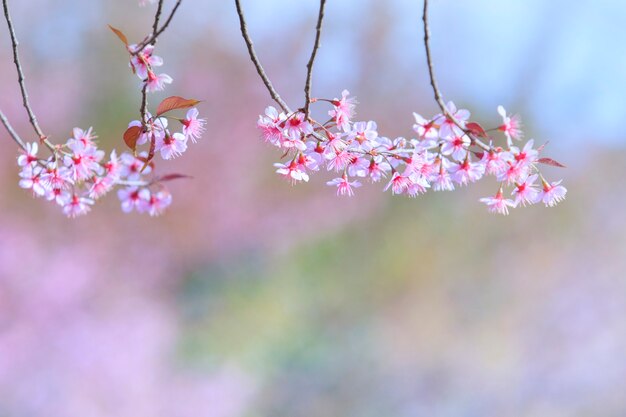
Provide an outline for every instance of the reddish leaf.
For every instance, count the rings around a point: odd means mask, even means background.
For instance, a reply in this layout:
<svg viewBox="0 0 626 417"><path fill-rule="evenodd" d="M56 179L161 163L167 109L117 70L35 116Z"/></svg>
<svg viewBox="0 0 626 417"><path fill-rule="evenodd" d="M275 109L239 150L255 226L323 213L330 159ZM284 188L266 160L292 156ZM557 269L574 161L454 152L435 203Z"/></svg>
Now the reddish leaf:
<svg viewBox="0 0 626 417"><path fill-rule="evenodd" d="M152 162L155 154L156 138L153 130L151 135L151 139L148 157L147 158L144 163L143 167L141 168L140 173L144 173L142 172L149 166L151 166L151 168L154 168L154 164Z"/></svg>
<svg viewBox="0 0 626 417"><path fill-rule="evenodd" d="M150 166L153 170L155 166L155 164L147 158L145 157L137 156L136 158L141 161L145 163L145 166ZM142 170L144 169L146 168L142 168Z"/></svg>
<svg viewBox="0 0 626 417"><path fill-rule="evenodd" d="M554 166L556 167L565 168L566 166L550 158L542 158L538 159L538 162L541 163L548 165Z"/></svg>
<svg viewBox="0 0 626 417"><path fill-rule="evenodd" d="M197 105L201 101L193 99L187 99L177 96L172 96L164 99L159 105L157 109L157 117L167 112L178 109L189 108Z"/></svg>
<svg viewBox="0 0 626 417"><path fill-rule="evenodd" d="M171 174L167 174L156 179L155 182L164 182L179 179L190 179L194 177L182 174L173 173Z"/></svg>
<svg viewBox="0 0 626 417"><path fill-rule="evenodd" d="M135 151L136 147L136 143L143 130L141 126L130 126L124 133L123 138L125 143L131 150Z"/></svg>
<svg viewBox="0 0 626 417"><path fill-rule="evenodd" d="M481 125L475 122L470 122L466 124L466 129L472 134L476 136L484 138L488 138L488 136L486 132L482 127Z"/></svg>
<svg viewBox="0 0 626 417"><path fill-rule="evenodd" d="M128 41L126 35L120 30L110 25L107 26L116 34L116 36L126 45L124 46L128 47Z"/></svg>

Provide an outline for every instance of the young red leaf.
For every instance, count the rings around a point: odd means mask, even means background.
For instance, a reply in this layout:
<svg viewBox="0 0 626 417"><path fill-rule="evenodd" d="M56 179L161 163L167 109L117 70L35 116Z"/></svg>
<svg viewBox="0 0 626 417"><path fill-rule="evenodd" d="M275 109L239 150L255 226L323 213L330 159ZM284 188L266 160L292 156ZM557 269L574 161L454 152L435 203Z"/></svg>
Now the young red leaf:
<svg viewBox="0 0 626 417"><path fill-rule="evenodd" d="M124 33L120 30L110 25L108 25L108 26L124 44L127 48L128 46L128 42L127 38Z"/></svg>
<svg viewBox="0 0 626 417"><path fill-rule="evenodd" d="M479 123L474 122L470 122L466 124L466 129L472 134L476 136L484 138L488 138L486 131L485 131Z"/></svg>
<svg viewBox="0 0 626 417"><path fill-rule="evenodd" d="M172 96L166 98L161 102L157 108L157 117L167 112L178 109L189 108L197 105L201 101L193 99L187 99L177 96Z"/></svg>
<svg viewBox="0 0 626 417"><path fill-rule="evenodd" d="M565 168L566 166L550 158L541 158L536 162L542 163L548 165L554 166L556 167Z"/></svg>
<svg viewBox="0 0 626 417"><path fill-rule="evenodd" d="M131 150L135 151L136 147L136 143L143 130L141 126L130 126L124 133L123 138L125 143Z"/></svg>
<svg viewBox="0 0 626 417"><path fill-rule="evenodd" d="M155 182L164 182L179 179L183 179L188 178L186 179L191 179L192 177L187 175L175 173L171 173L173 174L167 174L156 179Z"/></svg>

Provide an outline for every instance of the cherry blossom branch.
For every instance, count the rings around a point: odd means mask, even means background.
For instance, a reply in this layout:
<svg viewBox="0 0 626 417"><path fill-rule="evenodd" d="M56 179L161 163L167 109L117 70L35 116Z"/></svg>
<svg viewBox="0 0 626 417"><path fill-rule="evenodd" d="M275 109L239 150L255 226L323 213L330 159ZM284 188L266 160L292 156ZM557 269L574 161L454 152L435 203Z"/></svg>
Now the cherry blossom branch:
<svg viewBox="0 0 626 417"><path fill-rule="evenodd" d="M239 0L235 0L236 7L240 22L240 27L243 38L245 42L251 59L258 73L272 98L281 108L281 109L287 113L292 113L289 107L280 96L269 79L257 55L252 41L248 32L247 26L242 8Z"/></svg>
<svg viewBox="0 0 626 417"><path fill-rule="evenodd" d="M39 125L35 114L29 102L29 98L25 84L25 79L20 60L18 48L19 43L17 39L8 7L8 0L3 0L3 9L10 35L12 45L12 49L14 61L18 75L18 81L23 101L23 105L27 112L30 123L38 136L40 141L45 144L56 157L56 150L53 144L49 141Z"/></svg>
<svg viewBox="0 0 626 417"><path fill-rule="evenodd" d="M324 11L326 0L320 0L320 5L318 18L316 28L316 35L312 52L309 60L307 64L307 76L304 90L305 94L305 103L304 108L305 120L308 120L309 116L309 109L311 100L310 95L311 86L312 80L312 72L313 66L317 51L319 49L322 25L324 15Z"/></svg>
<svg viewBox="0 0 626 417"><path fill-rule="evenodd" d="M8 132L11 137L23 150L27 149L25 144L18 134L17 133L13 128L9 122L7 118L1 110L0 111L0 120Z"/></svg>
<svg viewBox="0 0 626 417"><path fill-rule="evenodd" d="M162 27L158 29L159 22L162 11L163 0L159 0L159 1L155 15L152 34L145 40L138 45L136 49L131 54L135 56L145 49L148 45L153 45L157 42L158 38L167 28L171 22L175 14L182 2L182 0L177 0L177 1L173 8Z"/></svg>
<svg viewBox="0 0 626 417"><path fill-rule="evenodd" d="M433 62L430 49L430 31L428 17L428 0L424 0L423 15L422 17L424 29L424 43L430 80L434 95L434 99L440 108L443 114L465 133L471 140L484 150L488 151L492 148L481 141L460 123L455 116L450 113L442 98L435 75Z"/></svg>

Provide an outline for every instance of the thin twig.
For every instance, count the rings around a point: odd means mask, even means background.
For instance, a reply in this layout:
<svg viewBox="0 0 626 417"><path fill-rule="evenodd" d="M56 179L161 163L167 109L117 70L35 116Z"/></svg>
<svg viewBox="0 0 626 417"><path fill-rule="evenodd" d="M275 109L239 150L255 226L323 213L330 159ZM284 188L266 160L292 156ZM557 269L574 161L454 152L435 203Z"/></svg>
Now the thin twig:
<svg viewBox="0 0 626 417"><path fill-rule="evenodd" d="M430 32L428 20L428 0L424 0L423 15L422 17L424 29L424 42L430 81L433 91L435 100L444 115L458 127L475 143L480 147L487 151L491 150L491 147L483 142L470 132L457 120L455 116L450 113L442 98L436 79L434 71L434 67L431 55L430 46Z"/></svg>
<svg viewBox="0 0 626 417"><path fill-rule="evenodd" d="M305 86L304 90L305 94L305 103L304 108L305 120L308 120L309 114L310 101L311 101L310 95L312 79L312 71L314 62L317 52L319 48L324 14L324 9L326 0L320 0L320 5L317 23L316 28L316 35L312 52L309 60L307 64L307 74Z"/></svg>
<svg viewBox="0 0 626 417"><path fill-rule="evenodd" d="M26 145L17 133L13 128L9 122L7 118L1 110L0 111L0 120L14 141L25 151L27 151Z"/></svg>
<svg viewBox="0 0 626 417"><path fill-rule="evenodd" d="M18 47L19 43L17 39L8 8L8 0L2 0L3 4L4 15L7 23L11 39L14 62L18 75L18 82L23 100L23 105L26 110L31 124L40 141L44 143L52 152L56 156L56 150L53 144L49 142L46 135L44 134L30 105L29 98L25 84L25 79L19 57Z"/></svg>
<svg viewBox="0 0 626 417"><path fill-rule="evenodd" d="M139 44L131 54L137 56L143 49L149 45L153 45L157 42L158 38L167 28L171 22L175 14L182 2L182 0L177 0L177 1L165 22L162 27L158 30L158 25L160 18L162 7L163 0L160 0L155 15L155 19L153 25L153 29L152 33L150 37Z"/></svg>
<svg viewBox="0 0 626 417"><path fill-rule="evenodd" d="M235 0L236 7L240 22L240 25L242 36L245 42L251 59L258 73L269 92L272 98L281 108L285 113L291 113L289 107L282 99L273 86L263 68L255 51L252 40L249 35L243 11L239 0Z"/></svg>

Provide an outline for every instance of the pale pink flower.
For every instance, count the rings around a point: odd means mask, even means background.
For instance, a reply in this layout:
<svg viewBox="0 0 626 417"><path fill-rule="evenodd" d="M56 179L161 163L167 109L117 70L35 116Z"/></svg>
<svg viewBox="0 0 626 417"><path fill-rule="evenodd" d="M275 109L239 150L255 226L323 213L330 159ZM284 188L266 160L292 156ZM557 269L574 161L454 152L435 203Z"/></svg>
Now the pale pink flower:
<svg viewBox="0 0 626 417"><path fill-rule="evenodd" d="M451 191L455 188L446 166L449 164L448 160L444 158L439 163L439 167L436 172L432 174L430 180L434 190L437 191Z"/></svg>
<svg viewBox="0 0 626 417"><path fill-rule="evenodd" d="M468 149L470 144L470 139L465 135L461 133L460 135L455 134L446 137L441 148L442 155L451 155L455 160L459 161L463 161L466 157L468 153Z"/></svg>
<svg viewBox="0 0 626 417"><path fill-rule="evenodd" d="M424 118L419 114L414 112L413 114L416 122L413 126L413 129L417 134L420 141L436 142L439 135L438 131L433 120L428 120Z"/></svg>
<svg viewBox="0 0 626 417"><path fill-rule="evenodd" d="M552 207L564 199L568 189L561 185L562 180L550 183L542 178L542 190L539 195L540 200L548 207Z"/></svg>
<svg viewBox="0 0 626 417"><path fill-rule="evenodd" d="M372 159L368 167L368 174L372 182L378 182L383 178L387 176L387 172L391 171L391 167L385 160L380 160Z"/></svg>
<svg viewBox="0 0 626 417"><path fill-rule="evenodd" d="M401 175L397 172L394 172L391 179L383 191L385 191L391 188L394 195L401 194L405 193L408 190L412 183L411 179L407 176Z"/></svg>
<svg viewBox="0 0 626 417"><path fill-rule="evenodd" d="M479 201L486 204L489 211L493 213L497 213L505 215L509 215L509 207L515 207L515 203L509 199L504 199L503 196L502 188L500 188L496 195L492 197L481 198Z"/></svg>
<svg viewBox="0 0 626 417"><path fill-rule="evenodd" d="M509 185L514 183L519 182L524 178L528 176L529 171L528 167L517 163L507 162L506 169L500 171L497 175L497 180L501 182L505 182Z"/></svg>
<svg viewBox="0 0 626 417"><path fill-rule="evenodd" d="M91 210L91 206L95 203L93 200L73 194L68 200L63 207L64 214L71 218L74 218L80 215L83 215L87 213Z"/></svg>
<svg viewBox="0 0 626 417"><path fill-rule="evenodd" d="M147 45L139 54L131 56L130 65L140 79L144 80L148 77L148 73L151 68L157 67L163 65L163 61L161 57L153 55L154 47L153 45ZM135 44L129 46L129 50L132 52L136 51L138 46Z"/></svg>
<svg viewBox="0 0 626 417"><path fill-rule="evenodd" d="M311 170L317 171L324 165L325 161L324 153L325 149L320 142L315 141L311 141L306 144L307 148L306 150L307 162L306 167Z"/></svg>
<svg viewBox="0 0 626 417"><path fill-rule="evenodd" d="M64 157L64 163L66 167L70 169L72 179L75 181L80 182L90 178L94 175L101 173L103 169L99 162L104 156L104 151L98 150L95 146L86 144L81 141L72 141L71 144L68 140L68 147L72 150L72 154L66 155Z"/></svg>
<svg viewBox="0 0 626 417"><path fill-rule="evenodd" d="M72 195L68 190L60 188L52 188L47 190L45 196L46 200L50 201L54 201L61 206L65 206L70 199L71 199Z"/></svg>
<svg viewBox="0 0 626 417"><path fill-rule="evenodd" d="M284 126L285 135L289 137L299 137L313 133L313 128L309 122L304 119L305 115L301 112L296 112L283 122Z"/></svg>
<svg viewBox="0 0 626 417"><path fill-rule="evenodd" d="M162 190L151 194L149 200L147 201L146 208L150 216L157 216L163 213L167 207L169 207L172 201L172 197L170 193L164 190Z"/></svg>
<svg viewBox="0 0 626 417"><path fill-rule="evenodd" d="M370 164L369 160L363 157L353 156L349 162L347 166L347 171L349 176L367 177L368 173L368 168Z"/></svg>
<svg viewBox="0 0 626 417"><path fill-rule="evenodd" d="M498 127L498 130L502 131L506 136L509 142L513 139L519 140L523 137L521 117L517 115L507 116L506 110L502 106L498 106L497 110L499 114L503 120L503 124Z"/></svg>
<svg viewBox="0 0 626 417"><path fill-rule="evenodd" d="M506 157L503 152L494 150L484 152L482 156L481 161L485 166L486 174L498 175L509 168L506 161Z"/></svg>
<svg viewBox="0 0 626 417"><path fill-rule="evenodd" d="M484 175L485 169L484 165L480 163L475 163L470 161L468 156L465 161L457 164L452 164L449 171L454 181L461 185L465 185L470 182L474 182L480 179Z"/></svg>
<svg viewBox="0 0 626 417"><path fill-rule="evenodd" d="M22 188L27 189L31 189L34 195L39 196L44 196L47 190L41 179L41 175L42 169L39 167L35 167L28 165L24 166L19 174L20 178L19 185Z"/></svg>
<svg viewBox="0 0 626 417"><path fill-rule="evenodd" d="M350 130L346 132L346 136L349 141L356 141L360 145L361 149L365 150L369 150L374 146L375 142L378 137L377 126L376 122L372 121L365 122L361 121L353 124Z"/></svg>
<svg viewBox="0 0 626 417"><path fill-rule="evenodd" d="M92 127L85 131L85 130L75 127L73 130L73 138L68 139L67 145L71 147L72 143L77 142L81 142L85 148L97 147L94 140L98 137L92 132Z"/></svg>
<svg viewBox="0 0 626 417"><path fill-rule="evenodd" d="M457 135L460 130L453 121L443 114L437 114L434 119L435 123L439 126L439 135L442 139L452 135ZM470 112L465 109L457 109L455 105L452 101L449 101L446 106L448 111L456 120L461 126L465 126L465 122L469 120Z"/></svg>
<svg viewBox="0 0 626 417"><path fill-rule="evenodd" d="M153 71L148 71L148 76L145 82L147 86L147 92L151 92L160 91L164 90L166 84L170 84L174 81L168 74L163 73L156 75Z"/></svg>
<svg viewBox="0 0 626 417"><path fill-rule="evenodd" d="M152 136L154 136L155 141L161 139L165 136L165 132L168 126L168 120L163 117L155 118L153 121L151 113L147 113L145 127L139 120L135 120L131 121L128 125L129 128L134 126L141 127L142 131L138 138L136 142L137 145L142 145L146 143L151 142Z"/></svg>
<svg viewBox="0 0 626 417"><path fill-rule="evenodd" d="M517 183L515 187L512 192L512 195L515 196L515 202L516 206L521 204L522 206L531 205L536 203L540 200L539 195L540 191L534 184L538 177L535 173L534 175L528 176L522 183Z"/></svg>
<svg viewBox="0 0 626 417"><path fill-rule="evenodd" d="M526 144L522 150L520 150L516 147L510 147L511 154L512 154L517 165L521 167L526 168L538 160L538 151L535 149L533 149L534 141L532 138Z"/></svg>
<svg viewBox="0 0 626 417"><path fill-rule="evenodd" d="M121 208L124 213L129 213L135 210L140 213L144 212L147 210L150 199L150 191L146 188L140 188L132 186L120 189L117 192L118 197L121 202Z"/></svg>
<svg viewBox="0 0 626 417"><path fill-rule="evenodd" d="M354 156L350 151L346 150L341 151L332 153L327 153L327 160L328 158L327 168L329 171L334 170L338 172L344 170L352 160Z"/></svg>
<svg viewBox="0 0 626 417"><path fill-rule="evenodd" d="M148 152L142 152L136 157L125 151L120 157L121 167L120 165L119 176L128 180L133 181L141 179L141 174L148 174L151 172L152 168L149 163L147 166L144 162L147 160Z"/></svg>
<svg viewBox="0 0 626 417"><path fill-rule="evenodd" d="M346 90L342 90L342 98L340 99L335 98L332 102L334 108L327 113L335 120L337 127L345 131L348 131L350 127L350 121L354 114L354 110L356 106L357 102L354 97L348 97L350 91Z"/></svg>
<svg viewBox="0 0 626 417"><path fill-rule="evenodd" d="M361 183L357 181L349 181L347 176L345 174L341 177L335 178L332 180L327 182L327 185L332 186L337 186L337 195L348 196L353 196L354 194L353 188L357 188L361 186Z"/></svg>
<svg viewBox="0 0 626 417"><path fill-rule="evenodd" d="M55 163L50 163L46 169L42 171L41 178L42 183L46 189L51 189L56 188L65 189L75 182L72 179L72 175L71 171L67 168L63 166L57 167Z"/></svg>
<svg viewBox="0 0 626 417"><path fill-rule="evenodd" d="M283 137L282 128L280 127L282 123L286 118L285 113L279 113L273 106L268 106L265 110L265 116L260 115L257 122L257 126L261 132L264 140L280 147Z"/></svg>
<svg viewBox="0 0 626 417"><path fill-rule="evenodd" d="M414 174L409 177L411 181L406 190L406 193L411 197L416 197L421 194L425 193L430 186L425 176Z"/></svg>
<svg viewBox="0 0 626 417"><path fill-rule="evenodd" d="M199 113L196 108L192 108L187 111L185 119L182 119L181 122L183 125L183 134L195 144L198 138L204 133L205 129L206 120L204 119L198 118Z"/></svg>
<svg viewBox="0 0 626 417"><path fill-rule="evenodd" d="M293 184L294 184L300 181L308 182L309 177L305 170L306 167L302 164L298 163L295 159L288 164L276 163L273 165L278 168L275 172L283 176L287 179Z"/></svg>
<svg viewBox="0 0 626 417"><path fill-rule="evenodd" d="M37 154L38 150L38 144L35 142L31 143L26 143L26 150L21 150L22 154L18 156L17 160L18 166L23 167L23 166L35 164L38 160Z"/></svg>
<svg viewBox="0 0 626 417"><path fill-rule="evenodd" d="M110 155L109 161L103 164L105 174L107 178L114 182L118 180L121 174L122 166L118 158L115 150L113 150Z"/></svg>
<svg viewBox="0 0 626 417"><path fill-rule="evenodd" d="M162 139L157 140L155 150L161 152L161 157L165 160L169 160L181 155L187 148L187 137L181 133L177 132L170 136L171 135L166 134Z"/></svg>
<svg viewBox="0 0 626 417"><path fill-rule="evenodd" d="M103 177L97 176L93 178L93 182L90 187L88 191L89 198L96 200L103 196L110 191L113 187L114 183L111 178L107 176Z"/></svg>

